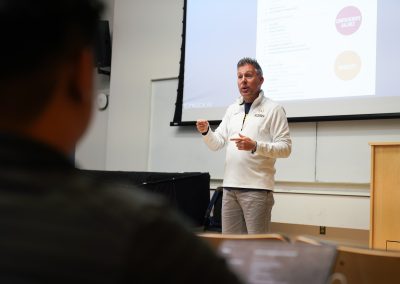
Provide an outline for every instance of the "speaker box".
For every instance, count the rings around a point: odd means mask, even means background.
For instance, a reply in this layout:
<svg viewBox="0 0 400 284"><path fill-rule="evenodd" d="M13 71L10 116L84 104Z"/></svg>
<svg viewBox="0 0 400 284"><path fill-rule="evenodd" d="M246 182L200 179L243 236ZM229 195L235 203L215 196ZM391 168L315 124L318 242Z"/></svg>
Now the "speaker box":
<svg viewBox="0 0 400 284"><path fill-rule="evenodd" d="M95 56L95 62L98 69L99 73L103 73L100 71L110 71L112 50L111 43L111 36L110 32L109 21L105 20L101 20L98 24L98 28L96 37Z"/></svg>

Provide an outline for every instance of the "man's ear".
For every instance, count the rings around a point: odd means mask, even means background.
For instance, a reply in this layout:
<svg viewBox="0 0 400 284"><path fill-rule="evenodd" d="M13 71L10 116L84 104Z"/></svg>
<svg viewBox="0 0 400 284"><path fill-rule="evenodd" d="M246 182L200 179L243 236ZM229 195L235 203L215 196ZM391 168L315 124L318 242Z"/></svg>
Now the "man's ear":
<svg viewBox="0 0 400 284"><path fill-rule="evenodd" d="M92 101L93 85L93 75L94 61L93 52L90 48L82 49L76 57L72 66L68 88L69 93L72 98L77 102L85 102Z"/></svg>
<svg viewBox="0 0 400 284"><path fill-rule="evenodd" d="M262 75L260 79L261 85L264 81L264 77Z"/></svg>

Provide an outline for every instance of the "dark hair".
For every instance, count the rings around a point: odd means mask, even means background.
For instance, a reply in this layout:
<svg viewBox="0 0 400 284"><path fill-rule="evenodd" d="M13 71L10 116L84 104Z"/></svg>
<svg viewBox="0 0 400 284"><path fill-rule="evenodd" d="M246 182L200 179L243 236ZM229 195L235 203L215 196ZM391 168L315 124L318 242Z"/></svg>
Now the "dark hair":
<svg viewBox="0 0 400 284"><path fill-rule="evenodd" d="M247 57L243 57L245 58L240 59L238 63L237 64L237 68L241 67L245 65L252 65L255 69L258 75L263 76L263 72L261 67L257 61L256 60L256 59L251 58Z"/></svg>
<svg viewBox="0 0 400 284"><path fill-rule="evenodd" d="M104 5L98 0L0 0L0 21L2 28L2 42L0 46L0 97L2 101L0 105L0 119L15 120L32 119L41 111L51 96L54 82L54 74L58 64L72 57L85 47L93 47L99 19Z"/></svg>

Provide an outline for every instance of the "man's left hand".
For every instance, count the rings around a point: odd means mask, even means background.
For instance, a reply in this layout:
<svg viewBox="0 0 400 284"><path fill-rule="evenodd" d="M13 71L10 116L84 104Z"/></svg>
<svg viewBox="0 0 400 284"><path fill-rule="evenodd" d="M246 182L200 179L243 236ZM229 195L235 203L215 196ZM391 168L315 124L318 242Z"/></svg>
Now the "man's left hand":
<svg viewBox="0 0 400 284"><path fill-rule="evenodd" d="M239 138L231 138L230 141L234 141L235 142L238 149L238 150L251 151L256 147L256 142L250 138L243 135L239 133Z"/></svg>

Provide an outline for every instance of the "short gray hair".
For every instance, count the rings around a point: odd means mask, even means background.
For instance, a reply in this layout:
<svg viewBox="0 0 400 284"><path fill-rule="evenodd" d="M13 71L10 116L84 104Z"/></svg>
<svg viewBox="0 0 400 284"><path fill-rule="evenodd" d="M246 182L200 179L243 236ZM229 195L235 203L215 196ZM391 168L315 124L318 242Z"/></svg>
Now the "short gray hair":
<svg viewBox="0 0 400 284"><path fill-rule="evenodd" d="M257 61L258 60L249 57L245 57L241 59L240 59L238 63L237 64L237 68L241 67L245 65L252 65L255 69L257 74L261 76L263 76L263 72L261 67Z"/></svg>

